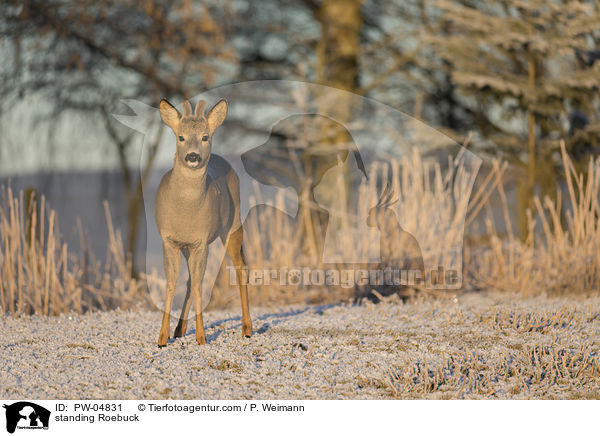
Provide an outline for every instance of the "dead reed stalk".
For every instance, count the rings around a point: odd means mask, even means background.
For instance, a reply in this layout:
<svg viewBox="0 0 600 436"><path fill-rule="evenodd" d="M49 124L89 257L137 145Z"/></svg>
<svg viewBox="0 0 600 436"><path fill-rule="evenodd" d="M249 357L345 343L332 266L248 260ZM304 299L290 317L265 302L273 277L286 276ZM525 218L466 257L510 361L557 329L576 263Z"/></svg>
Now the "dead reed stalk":
<svg viewBox="0 0 600 436"><path fill-rule="evenodd" d="M86 240L82 226L79 222L80 254L73 253L62 239L55 211L49 208L43 196L39 204L32 202L30 211L26 211L23 192L15 195L11 188L2 187L0 201L0 307L3 314L30 314L55 315L72 311L80 313L95 309L105 310L130 307L146 301L145 284L131 276L131 259L125 254L120 233L114 229L107 202L105 208L109 234L109 248L106 260L103 264L96 259Z"/></svg>

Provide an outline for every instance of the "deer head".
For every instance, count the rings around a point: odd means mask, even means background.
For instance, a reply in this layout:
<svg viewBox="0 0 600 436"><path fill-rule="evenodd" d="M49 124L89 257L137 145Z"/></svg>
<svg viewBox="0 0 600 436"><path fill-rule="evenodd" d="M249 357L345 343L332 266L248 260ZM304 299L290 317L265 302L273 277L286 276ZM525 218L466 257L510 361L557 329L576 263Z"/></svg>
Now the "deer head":
<svg viewBox="0 0 600 436"><path fill-rule="evenodd" d="M223 123L227 114L227 104L226 100L221 100L205 115L206 102L202 100L198 101L193 111L192 106L187 100L182 103L182 114L171 104L163 98L160 103L160 114L164 123L172 129L176 137L177 150L175 160L186 167L192 169L200 169L205 168L210 157L213 132Z"/></svg>
<svg viewBox="0 0 600 436"><path fill-rule="evenodd" d="M391 185L387 184L377 204L370 209L367 219L367 225L371 227L382 227L381 225L386 216L394 212L387 208L397 203L399 199L393 199L394 194L392 189L391 191L389 186Z"/></svg>

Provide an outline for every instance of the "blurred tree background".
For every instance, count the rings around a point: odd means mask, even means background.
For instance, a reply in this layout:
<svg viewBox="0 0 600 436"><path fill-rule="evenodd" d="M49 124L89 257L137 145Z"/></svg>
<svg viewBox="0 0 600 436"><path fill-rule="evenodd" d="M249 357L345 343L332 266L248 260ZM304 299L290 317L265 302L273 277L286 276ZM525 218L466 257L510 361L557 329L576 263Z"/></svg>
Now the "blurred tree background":
<svg viewBox="0 0 600 436"><path fill-rule="evenodd" d="M527 174L518 185L518 203L520 230L523 236L527 229L525 209L533 207L533 195L537 184L542 195L555 195L560 150L559 139L566 139L572 156L581 163L591 153L598 153L598 136L600 125L594 115L598 110L598 92L600 64L594 63L600 52L596 51L600 16L594 3L505 0L498 1L492 0L473 6L445 0L436 2L442 13L440 24L448 32L432 32L428 37L456 89L474 113L474 129L483 137L479 148L507 160Z"/></svg>
<svg viewBox="0 0 600 436"><path fill-rule="evenodd" d="M26 149L44 163L49 155L73 153L61 144L67 137L82 150L83 158L67 165L67 169L87 164L85 156L97 156L121 171L127 207L128 250L134 252L142 210L141 187L153 166L160 130L147 160L140 166L135 136L108 115L127 111L119 102L123 98L137 99L155 107L163 96L178 101L219 85L250 80L273 79L312 81L370 97L413 115L461 142L472 132L471 148L482 156L499 156L510 161L519 192L519 216L524 216L534 191L553 192L559 171L558 141L565 138L571 155L582 164L598 151L599 122L600 51L598 47L600 12L596 1L490 0L486 1L410 0L291 0L251 2L246 0L225 1L103 0L8 0L0 4L0 33L2 40L0 123L5 139L0 147L1 171L11 170L13 156ZM45 141L32 151L21 122L25 113L30 118L31 130L44 131ZM94 144L80 135L68 135L65 120L74 118L94 131ZM339 103L340 119L348 108Z"/></svg>

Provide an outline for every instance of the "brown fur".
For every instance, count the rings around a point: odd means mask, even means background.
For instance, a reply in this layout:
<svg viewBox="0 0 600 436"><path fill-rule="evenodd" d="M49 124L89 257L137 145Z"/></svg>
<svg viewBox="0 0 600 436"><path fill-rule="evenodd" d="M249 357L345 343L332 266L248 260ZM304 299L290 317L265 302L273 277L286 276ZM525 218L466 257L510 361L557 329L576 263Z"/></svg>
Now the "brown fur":
<svg viewBox="0 0 600 436"><path fill-rule="evenodd" d="M214 131L225 119L227 112L227 103L222 99L204 116L205 101L199 101L194 111L189 101L184 101L181 114L168 102L163 99L160 104L161 119L174 131L177 141L177 147L173 168L164 175L157 190L155 216L159 232L163 242L163 259L167 282L165 308L158 342L158 346L165 346L169 338L170 313L181 262L181 252L186 259L189 271L188 287L181 314L174 336L181 337L186 333L188 315L191 304L191 295L194 299L196 315L196 339L199 344L206 343L202 314L202 294L201 287L206 267L209 244L218 237L223 241L227 252L237 270L240 288L242 311L242 335L249 337L252 333L252 325L249 310L247 288L242 281L240 268L246 265L242 244L243 234L240 218L239 180L233 169L222 157L211 153L211 142Z"/></svg>

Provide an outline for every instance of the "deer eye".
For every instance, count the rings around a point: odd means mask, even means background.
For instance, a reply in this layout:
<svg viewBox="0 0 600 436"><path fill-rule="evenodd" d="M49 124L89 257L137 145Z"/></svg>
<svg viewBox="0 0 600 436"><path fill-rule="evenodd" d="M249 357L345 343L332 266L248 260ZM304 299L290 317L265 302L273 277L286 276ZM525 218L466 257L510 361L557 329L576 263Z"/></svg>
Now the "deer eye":
<svg viewBox="0 0 600 436"><path fill-rule="evenodd" d="M178 136L179 141L183 142L184 141L184 137L180 135L179 138Z"/></svg>
<svg viewBox="0 0 600 436"><path fill-rule="evenodd" d="M202 141L208 141L209 137L208 135L204 135L202 138Z"/></svg>

